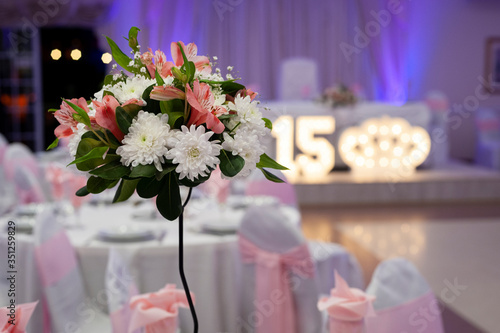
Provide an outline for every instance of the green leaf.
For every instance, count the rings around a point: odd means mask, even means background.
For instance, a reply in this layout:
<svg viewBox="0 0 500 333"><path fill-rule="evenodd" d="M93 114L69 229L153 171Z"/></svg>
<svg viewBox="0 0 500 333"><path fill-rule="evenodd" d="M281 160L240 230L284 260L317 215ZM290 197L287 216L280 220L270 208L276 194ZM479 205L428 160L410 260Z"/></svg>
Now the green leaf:
<svg viewBox="0 0 500 333"><path fill-rule="evenodd" d="M115 160L89 172L90 174L98 176L104 179L111 180L116 180L128 175L130 172L130 168L125 166L118 160Z"/></svg>
<svg viewBox="0 0 500 333"><path fill-rule="evenodd" d="M126 135L128 134L129 128L131 126L133 118L127 113L123 107L119 106L115 108L115 115L117 123L121 131Z"/></svg>
<svg viewBox="0 0 500 333"><path fill-rule="evenodd" d="M76 196L83 197L89 194L90 194L90 193L87 188L87 186L85 186L81 188L76 192Z"/></svg>
<svg viewBox="0 0 500 333"><path fill-rule="evenodd" d="M148 199L148 198L152 198L157 195L158 195L159 192L163 182L156 179L156 177L153 177L149 178L142 178L137 185L137 192L140 197Z"/></svg>
<svg viewBox="0 0 500 333"><path fill-rule="evenodd" d="M115 97L113 93L109 91L105 90L103 92L103 97L109 95L113 97Z"/></svg>
<svg viewBox="0 0 500 333"><path fill-rule="evenodd" d="M162 216L169 220L174 220L179 217L183 210L181 199L179 186L177 182L176 175L175 173L171 172L164 177L163 185L156 199L156 205L158 210Z"/></svg>
<svg viewBox="0 0 500 333"><path fill-rule="evenodd" d="M260 168L260 169L266 178L267 179L276 183L283 183L286 182L275 175L268 171L262 168Z"/></svg>
<svg viewBox="0 0 500 333"><path fill-rule="evenodd" d="M138 46L137 36L140 29L136 27L131 27L128 34L129 39L128 37L129 46L135 51L133 52L137 52L139 51Z"/></svg>
<svg viewBox="0 0 500 333"><path fill-rule="evenodd" d="M157 170L154 164L146 165L144 165L140 164L132 169L132 171L129 176L129 177L134 178L144 177L149 178L154 176Z"/></svg>
<svg viewBox="0 0 500 333"><path fill-rule="evenodd" d="M129 199L133 194L139 181L139 179L130 180L122 179L113 199L113 203L116 203L125 201Z"/></svg>
<svg viewBox="0 0 500 333"><path fill-rule="evenodd" d="M230 152L223 149L219 155L220 163L219 168L220 166L221 171L225 176L229 177L233 177L239 173L243 169L245 162L242 157L238 155L234 155Z"/></svg>
<svg viewBox="0 0 500 333"><path fill-rule="evenodd" d="M96 194L100 193L107 189L114 181L108 180L106 180L102 178L94 176L92 176L88 179L86 187L88 192Z"/></svg>
<svg viewBox="0 0 500 333"><path fill-rule="evenodd" d="M259 168L262 168L265 167L280 170L289 170L287 167L283 166L275 161L266 154L265 153L260 156L260 160L257 164L256 166Z"/></svg>
<svg viewBox="0 0 500 333"><path fill-rule="evenodd" d="M163 170L161 172L159 171L156 172L155 176L158 181L159 181L167 174L171 172L176 169L176 165L169 165L167 166L163 166Z"/></svg>
<svg viewBox="0 0 500 333"><path fill-rule="evenodd" d="M271 130L272 130L273 126L272 121L267 118L262 118L265 123L265 127L266 127Z"/></svg>
<svg viewBox="0 0 500 333"><path fill-rule="evenodd" d="M165 84L163 79L160 75L156 69L155 70L155 78L158 86L163 86Z"/></svg>
<svg viewBox="0 0 500 333"><path fill-rule="evenodd" d="M89 160L96 159L102 159L103 154L110 148L106 146L101 146L99 147L95 147L90 150L87 154L76 159L67 165L78 164ZM93 140L91 139L86 139L89 140Z"/></svg>
<svg viewBox="0 0 500 333"><path fill-rule="evenodd" d="M226 114L219 116L218 117L219 120L224 120L229 119L233 117L237 116L236 112L235 114Z"/></svg>
<svg viewBox="0 0 500 333"><path fill-rule="evenodd" d="M106 36L107 41L111 49L113 59L117 62L116 63L126 70L130 72L136 72L136 68L129 66L129 62L133 60L126 55L125 55L114 41L110 38Z"/></svg>
<svg viewBox="0 0 500 333"><path fill-rule="evenodd" d="M221 83L221 88L223 91L223 93L232 95L236 94L236 92L240 90L245 89L245 86L242 85L233 81L223 81L225 82Z"/></svg>
<svg viewBox="0 0 500 333"><path fill-rule="evenodd" d="M210 174L204 177L199 176L192 181L186 177L180 180L179 181L181 185L188 187L195 187L201 184L206 181L210 178Z"/></svg>
<svg viewBox="0 0 500 333"><path fill-rule="evenodd" d="M194 78L195 72L196 72L196 68L194 62L190 61L188 61L186 67L186 72L187 78L188 76L187 82L191 82Z"/></svg>
<svg viewBox="0 0 500 333"><path fill-rule="evenodd" d="M171 112L170 114L169 112L168 124L169 124L171 129L177 128L178 130L183 125L184 121L184 113L182 112Z"/></svg>
<svg viewBox="0 0 500 333"><path fill-rule="evenodd" d="M90 119L86 111L81 108L73 103L67 100L63 99L64 103L65 102L77 112L76 115L80 116L75 118L75 114L73 114L73 118L78 121L84 124L88 127L90 128L91 126Z"/></svg>
<svg viewBox="0 0 500 333"><path fill-rule="evenodd" d="M49 112L54 112L58 111L58 109L52 108L47 111Z"/></svg>
<svg viewBox="0 0 500 333"><path fill-rule="evenodd" d="M49 150L56 148L58 144L59 140L59 138L56 138L47 148L46 150L48 151Z"/></svg>

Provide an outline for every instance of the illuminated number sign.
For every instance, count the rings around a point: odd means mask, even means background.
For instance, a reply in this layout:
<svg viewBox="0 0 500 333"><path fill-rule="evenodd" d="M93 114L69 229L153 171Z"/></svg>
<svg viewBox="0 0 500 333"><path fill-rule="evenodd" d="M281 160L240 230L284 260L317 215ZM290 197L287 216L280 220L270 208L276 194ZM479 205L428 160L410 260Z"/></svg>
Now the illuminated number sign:
<svg viewBox="0 0 500 333"><path fill-rule="evenodd" d="M291 116L281 116L273 123L273 135L276 139L276 160L281 164L287 166L290 170L284 172L288 180L293 183L302 178L309 180L318 180L327 176L334 166L335 158L335 152L334 148L326 138L316 137L316 135L325 135L332 134L335 130L335 121L333 117L329 116L304 116L296 118L296 129L294 132L294 118ZM294 157L294 140L301 153Z"/></svg>

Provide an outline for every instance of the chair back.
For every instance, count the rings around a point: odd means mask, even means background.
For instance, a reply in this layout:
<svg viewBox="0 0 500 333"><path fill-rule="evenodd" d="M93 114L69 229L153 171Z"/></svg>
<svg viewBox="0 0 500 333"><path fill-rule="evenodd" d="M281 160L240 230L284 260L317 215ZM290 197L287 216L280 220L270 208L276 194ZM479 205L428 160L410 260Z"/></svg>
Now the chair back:
<svg viewBox="0 0 500 333"><path fill-rule="evenodd" d="M110 248L108 262L106 270L106 282L105 280L108 304L108 311L110 315L112 330L113 333L129 333L129 328L132 312L129 305L132 297L138 295L138 290L135 281L129 271L129 266L127 261L117 248Z"/></svg>
<svg viewBox="0 0 500 333"><path fill-rule="evenodd" d="M317 64L314 60L307 58L290 58L283 61L280 68L278 91L278 98L281 100L310 100L317 97L319 92L318 73L318 68Z"/></svg>
<svg viewBox="0 0 500 333"><path fill-rule="evenodd" d="M440 333L444 332L438 301L424 278L412 263L402 258L395 258L384 261L376 268L370 284L367 289L367 293L375 296L374 308L377 316L366 319L367 333L405 332L419 332ZM426 315L421 315L424 308Z"/></svg>
<svg viewBox="0 0 500 333"><path fill-rule="evenodd" d="M250 207L244 217L239 232L239 248L243 264L241 273L242 285L240 299L240 312L242 321L237 324L242 332L254 332L258 333L271 332L312 333L321 331L321 316L316 307L318 296L318 291L314 275L314 263L303 235L297 226L289 222L281 211L272 206Z"/></svg>
<svg viewBox="0 0 500 333"><path fill-rule="evenodd" d="M27 146L21 143L11 143L5 152L3 163L4 165L4 171L7 179L14 179L15 171L20 165L30 170L35 177L38 177L40 174L39 168L39 164L35 156Z"/></svg>
<svg viewBox="0 0 500 333"><path fill-rule="evenodd" d="M76 253L67 236L62 226L56 219L53 206L48 206L41 214L35 225L34 231L35 241L35 257L39 276L41 281L46 312L44 332L64 332L68 326L81 327L94 319L96 315L91 316L93 310L86 304L84 288Z"/></svg>

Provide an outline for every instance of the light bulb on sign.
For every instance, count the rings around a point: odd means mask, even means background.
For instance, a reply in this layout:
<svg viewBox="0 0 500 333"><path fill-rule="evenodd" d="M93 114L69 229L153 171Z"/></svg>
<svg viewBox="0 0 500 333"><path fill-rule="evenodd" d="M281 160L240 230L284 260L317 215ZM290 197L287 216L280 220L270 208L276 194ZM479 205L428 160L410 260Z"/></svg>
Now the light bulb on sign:
<svg viewBox="0 0 500 333"><path fill-rule="evenodd" d="M406 120L399 118L381 117L383 118L372 118L365 121L358 127L352 127L345 130L340 137L339 141L340 151L340 156L349 167L355 171L364 171L397 170L404 168L413 172L417 166L423 163L427 157L430 151L431 143L429 135L423 128L411 126Z"/></svg>

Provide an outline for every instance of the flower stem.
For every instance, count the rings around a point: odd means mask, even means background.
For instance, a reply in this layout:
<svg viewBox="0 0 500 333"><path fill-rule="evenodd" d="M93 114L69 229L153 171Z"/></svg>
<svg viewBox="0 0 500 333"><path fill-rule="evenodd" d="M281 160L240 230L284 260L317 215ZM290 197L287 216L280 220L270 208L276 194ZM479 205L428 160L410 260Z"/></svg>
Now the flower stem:
<svg viewBox="0 0 500 333"><path fill-rule="evenodd" d="M234 127L234 128L230 130L229 134L232 134L235 129L242 124L240 123L242 122L238 122Z"/></svg>

